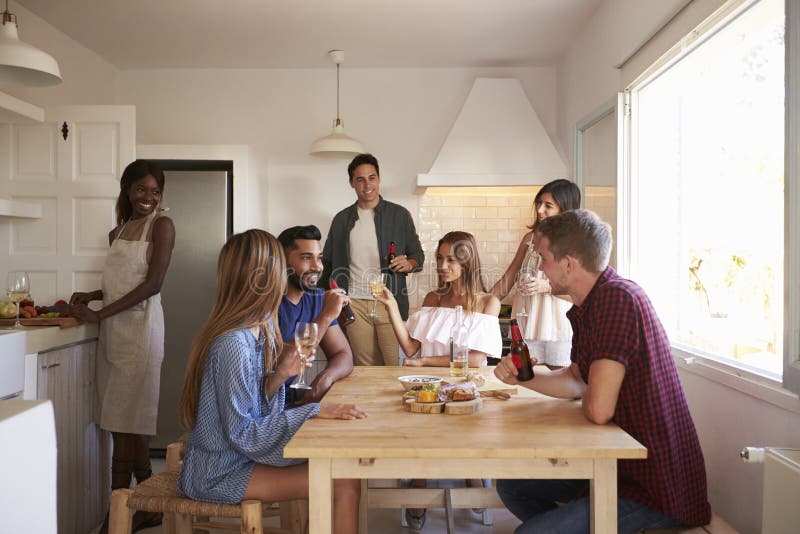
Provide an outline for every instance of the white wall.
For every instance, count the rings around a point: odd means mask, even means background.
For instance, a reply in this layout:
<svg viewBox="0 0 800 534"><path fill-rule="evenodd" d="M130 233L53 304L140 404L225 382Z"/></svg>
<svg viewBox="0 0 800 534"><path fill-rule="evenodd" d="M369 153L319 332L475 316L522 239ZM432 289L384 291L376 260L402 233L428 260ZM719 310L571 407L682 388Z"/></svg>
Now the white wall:
<svg viewBox="0 0 800 534"><path fill-rule="evenodd" d="M743 446L800 446L800 402L796 397L786 396L781 408L757 397L761 388L749 384L747 394L730 385L742 380L732 376L728 384L721 384L719 372L713 376L700 374L682 366L680 373L705 456L711 505L714 511L739 530L746 533L760 532L763 468L759 465L742 464L737 453ZM612 67L620 59L620 50L632 28L653 23L647 10L640 9L642 3L638 0L608 0L603 3L559 64L558 138L572 160L572 134L575 123L610 99L617 92L622 90L663 53L723 4L723 0L694 0L619 69Z"/></svg>
<svg viewBox="0 0 800 534"><path fill-rule="evenodd" d="M314 223L326 234L332 215L355 200L346 172L347 159L332 160L307 155L312 140L329 133L335 114L335 68L323 69L227 70L136 70L119 72L116 103L136 105L138 144L218 145L223 144L246 145L250 150L249 173L255 193L250 199L234 198L235 210L247 210L250 226L259 226L276 233L289 225ZM413 195L417 173L427 172L457 115L476 76L517 76L552 139L556 134L556 75L554 67L468 70L464 69L348 69L345 64L341 72L341 114L347 132L360 140L380 160L383 197L406 206L413 215L417 214L418 196Z"/></svg>
<svg viewBox="0 0 800 534"><path fill-rule="evenodd" d="M12 86L0 86L2 91L42 107L47 106L74 104L96 105L113 103L117 70L112 65L97 54L72 39L17 3L11 2L8 9L17 16L19 37L22 41L42 49L54 57L59 65L63 82L57 86L40 88Z"/></svg>

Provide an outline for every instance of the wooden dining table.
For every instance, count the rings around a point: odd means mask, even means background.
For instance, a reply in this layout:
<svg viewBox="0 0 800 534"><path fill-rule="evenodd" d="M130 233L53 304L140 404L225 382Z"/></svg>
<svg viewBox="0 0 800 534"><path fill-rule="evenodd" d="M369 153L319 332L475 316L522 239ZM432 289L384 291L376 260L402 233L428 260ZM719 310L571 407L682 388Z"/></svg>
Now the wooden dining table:
<svg viewBox="0 0 800 534"><path fill-rule="evenodd" d="M404 375L429 375L450 378L447 368L355 367L349 376L335 383L323 399L323 403L355 403L368 413L369 418L351 421L313 418L307 421L285 447L284 453L287 458L307 458L309 462L309 534L326 534L332 532L332 496L334 479L586 479L590 481L591 524L593 533L617 533L617 459L646 459L647 449L615 424L598 425L586 420L580 402L547 397L519 386L509 400L485 397L480 411L464 415L411 413L403 407L403 389L397 377ZM491 368L483 368L479 371L488 381L481 389L509 388L495 379Z"/></svg>

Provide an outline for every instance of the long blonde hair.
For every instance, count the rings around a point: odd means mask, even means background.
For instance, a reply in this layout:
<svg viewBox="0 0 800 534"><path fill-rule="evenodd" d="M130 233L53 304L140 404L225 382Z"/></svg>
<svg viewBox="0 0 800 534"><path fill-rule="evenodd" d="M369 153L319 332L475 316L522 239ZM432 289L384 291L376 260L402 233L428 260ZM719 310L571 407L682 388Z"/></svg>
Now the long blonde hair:
<svg viewBox="0 0 800 534"><path fill-rule="evenodd" d="M472 234L461 231L454 231L446 234L439 241L437 247L437 255L442 245L446 243L451 245L453 254L463 270L461 279L466 298L465 312L471 312L476 309L478 294L487 292L481 273L481 266L476 241ZM440 296L451 290L450 283L440 283L437 292Z"/></svg>
<svg viewBox="0 0 800 534"><path fill-rule="evenodd" d="M233 235L221 249L218 262L214 303L208 319L195 338L191 350L178 410L179 420L185 429L192 429L196 422L200 391L207 355L214 341L225 333L240 329L258 327L268 338L264 349L265 369L271 369L276 356L282 348L277 312L286 287L286 265L282 247L275 237L262 230L253 229Z"/></svg>

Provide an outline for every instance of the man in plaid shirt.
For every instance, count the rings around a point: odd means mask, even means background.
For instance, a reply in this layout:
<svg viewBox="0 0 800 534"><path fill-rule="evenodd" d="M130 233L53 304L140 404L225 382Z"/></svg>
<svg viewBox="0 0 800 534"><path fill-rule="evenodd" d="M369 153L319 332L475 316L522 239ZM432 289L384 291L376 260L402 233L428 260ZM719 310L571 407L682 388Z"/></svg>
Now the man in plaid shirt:
<svg viewBox="0 0 800 534"><path fill-rule="evenodd" d="M619 460L618 465L618 531L622 533L682 525L696 526L706 524L711 520L703 455L672 357L667 335L644 291L633 282L622 278L608 264L612 242L610 227L589 210L575 210L562 213L540 222L535 239L542 267L556 295L569 295L574 304L567 314L573 328L571 366L552 372L540 372L529 382L517 382L517 370L509 356L503 358L494 373L505 383L522 385L543 394L561 398L582 398L583 411L589 420L598 424L615 423L647 448L647 460ZM516 533L542 532L581 533L589 531L588 480L499 480L496 488L504 503L522 522Z"/></svg>

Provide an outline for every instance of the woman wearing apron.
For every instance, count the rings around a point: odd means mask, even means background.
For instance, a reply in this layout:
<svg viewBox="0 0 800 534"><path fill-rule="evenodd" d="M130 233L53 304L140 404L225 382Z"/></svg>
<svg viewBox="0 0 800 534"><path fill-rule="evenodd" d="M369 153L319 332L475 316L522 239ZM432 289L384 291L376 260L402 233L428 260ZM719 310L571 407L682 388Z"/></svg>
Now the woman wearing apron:
<svg viewBox="0 0 800 534"><path fill-rule="evenodd" d="M510 291L516 282L517 290L512 307L512 315L518 319L524 339L533 358L553 369L570 365L572 330L565 313L571 306L570 300L552 294L549 281L539 269L538 255L534 246L534 236L539 222L552 215L579 208L581 196L579 188L571 181L560 179L545 184L534 198L535 220L522 240L514 258L501 279L492 287L492 293L502 300Z"/></svg>
<svg viewBox="0 0 800 534"><path fill-rule="evenodd" d="M121 190L116 204L117 225L109 234L110 247L102 274L102 289L88 293L77 292L71 296L72 315L88 322L101 322L96 365L99 418L101 428L112 433L113 445L111 490L129 487L133 475L140 483L152 474L149 453L150 436L155 435L159 393L160 368L164 353L164 322L160 296L160 290L169 264L175 237L174 225L170 218L159 216L164 180L163 172L150 161L137 160L127 166L120 180ZM161 514L136 512L133 522L133 532L161 523ZM102 307L96 312L86 305L93 300L102 300ZM100 533L107 533L108 521L107 516Z"/></svg>

